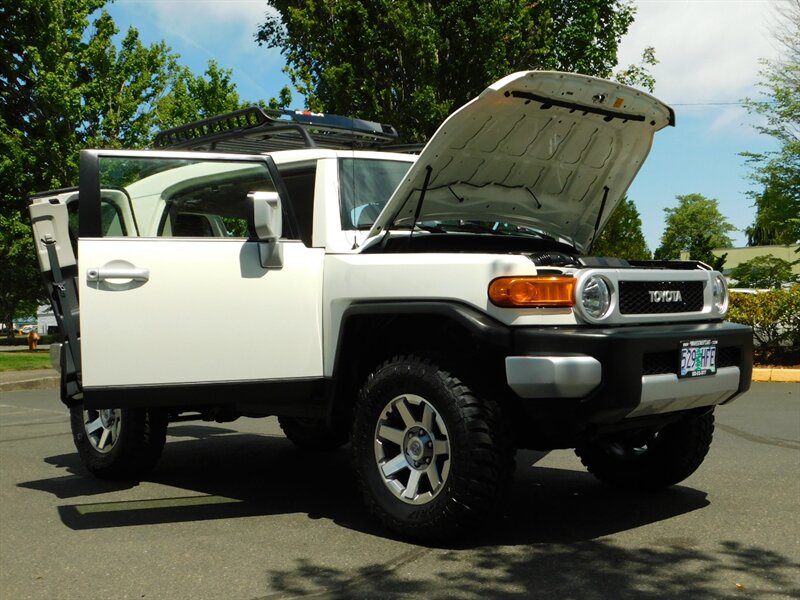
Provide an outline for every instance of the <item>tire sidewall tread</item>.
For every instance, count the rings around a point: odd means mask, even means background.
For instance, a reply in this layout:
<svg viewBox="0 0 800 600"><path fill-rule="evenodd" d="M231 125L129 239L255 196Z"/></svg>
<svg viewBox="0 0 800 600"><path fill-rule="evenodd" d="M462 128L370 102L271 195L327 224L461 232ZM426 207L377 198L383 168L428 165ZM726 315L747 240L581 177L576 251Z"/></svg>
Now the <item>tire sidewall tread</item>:
<svg viewBox="0 0 800 600"><path fill-rule="evenodd" d="M161 455L166 440L167 416L163 411L143 409L119 409L121 417L119 436L112 449L106 453L99 452L91 444L85 430L83 405L79 404L70 408L70 420L74 444L85 467L96 477L106 479L135 480L140 479L154 468Z"/></svg>
<svg viewBox="0 0 800 600"><path fill-rule="evenodd" d="M475 397L468 386L427 359L412 355L394 357L381 365L368 377L357 398L352 440L352 456L355 470L367 507L390 529L405 536L428 540L450 537L474 524L499 503L513 471L513 453L509 454L501 439L503 433L498 417L499 409L493 402ZM435 408L445 423L450 444L450 472L442 490L425 505L409 505L396 498L386 486L378 471L374 453L374 433L380 415L391 400L404 394L420 395Z"/></svg>
<svg viewBox="0 0 800 600"><path fill-rule="evenodd" d="M714 424L713 410L701 415L690 415L677 422L665 426L660 432L655 444L642 455L633 460L623 460L610 454L604 444L590 443L576 448L576 453L587 470L600 480L611 485L627 488L647 490L659 490L679 483L694 473L703 462L710 448L713 436Z"/></svg>

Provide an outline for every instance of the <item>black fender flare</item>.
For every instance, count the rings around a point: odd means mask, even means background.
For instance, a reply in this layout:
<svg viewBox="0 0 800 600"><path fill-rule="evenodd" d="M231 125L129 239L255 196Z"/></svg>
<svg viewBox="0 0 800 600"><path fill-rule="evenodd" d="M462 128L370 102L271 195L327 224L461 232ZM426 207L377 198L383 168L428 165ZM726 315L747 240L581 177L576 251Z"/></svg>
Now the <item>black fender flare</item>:
<svg viewBox="0 0 800 600"><path fill-rule="evenodd" d="M452 301L432 301L411 300L407 301L374 301L353 303L343 312L337 341L332 375L331 390L328 400L327 420L333 424L335 408L341 383L342 363L345 352L344 345L348 330L348 322L354 318L364 316L393 315L412 316L436 316L451 320L488 346L498 349L507 349L511 347L512 341L511 328L472 306Z"/></svg>

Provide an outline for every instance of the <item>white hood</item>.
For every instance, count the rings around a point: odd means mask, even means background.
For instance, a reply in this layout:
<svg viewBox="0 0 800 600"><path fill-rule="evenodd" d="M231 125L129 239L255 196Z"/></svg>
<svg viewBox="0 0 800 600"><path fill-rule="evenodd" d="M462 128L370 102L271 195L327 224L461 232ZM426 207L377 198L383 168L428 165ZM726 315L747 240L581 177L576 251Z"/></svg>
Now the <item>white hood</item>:
<svg viewBox="0 0 800 600"><path fill-rule="evenodd" d="M673 110L648 94L620 84L578 74L551 72L520 72L505 77L449 116L435 133L370 230L370 236L377 235L389 227L433 220L499 221L532 228L570 243L583 253L590 245L599 216L600 230L625 193L649 152L655 132L675 122ZM422 188L426 191L419 207Z"/></svg>

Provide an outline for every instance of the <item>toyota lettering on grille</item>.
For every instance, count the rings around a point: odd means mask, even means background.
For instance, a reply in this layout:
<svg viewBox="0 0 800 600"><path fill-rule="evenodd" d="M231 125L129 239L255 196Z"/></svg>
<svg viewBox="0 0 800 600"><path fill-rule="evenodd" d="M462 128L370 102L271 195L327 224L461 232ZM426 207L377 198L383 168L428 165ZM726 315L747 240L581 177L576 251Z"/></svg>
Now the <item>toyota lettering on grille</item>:
<svg viewBox="0 0 800 600"><path fill-rule="evenodd" d="M670 302L682 302L683 300L680 290L651 290L649 293L650 303Z"/></svg>

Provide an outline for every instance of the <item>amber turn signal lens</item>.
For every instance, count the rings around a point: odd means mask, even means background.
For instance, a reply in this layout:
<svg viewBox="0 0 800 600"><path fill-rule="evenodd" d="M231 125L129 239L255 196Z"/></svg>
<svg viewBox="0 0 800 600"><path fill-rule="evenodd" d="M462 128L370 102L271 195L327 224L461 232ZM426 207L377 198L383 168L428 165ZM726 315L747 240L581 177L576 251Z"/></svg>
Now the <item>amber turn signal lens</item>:
<svg viewBox="0 0 800 600"><path fill-rule="evenodd" d="M575 278L567 276L545 276L539 277L530 276L526 277L502 277L494 280L489 284L488 295L493 304L503 307L570 307L574 305L574 296Z"/></svg>

